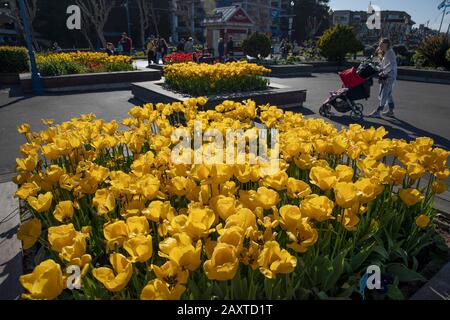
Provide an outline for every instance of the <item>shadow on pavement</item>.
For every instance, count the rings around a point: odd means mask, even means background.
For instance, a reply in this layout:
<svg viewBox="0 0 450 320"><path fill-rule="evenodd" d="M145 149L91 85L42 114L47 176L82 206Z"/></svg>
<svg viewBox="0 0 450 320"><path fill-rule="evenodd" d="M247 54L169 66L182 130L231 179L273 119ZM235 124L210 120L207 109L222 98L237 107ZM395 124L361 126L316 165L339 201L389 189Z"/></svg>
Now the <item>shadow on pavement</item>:
<svg viewBox="0 0 450 320"><path fill-rule="evenodd" d="M19 278L22 272L22 253L17 253L13 258L0 265L0 279L3 279L0 282L0 300L11 300L19 298L20 294L23 290L19 282Z"/></svg>
<svg viewBox="0 0 450 320"><path fill-rule="evenodd" d="M366 128L371 126L376 127L384 126L389 133L388 138L404 139L408 141L424 136L432 138L434 141L436 146L441 147L446 149L450 149L450 141L446 138L421 129L414 126L409 123L404 121L397 118L382 118L387 124L371 121L371 118L365 118L361 121L357 122ZM340 116L333 116L331 120L347 126L352 123L356 122L350 118L352 117L346 115Z"/></svg>

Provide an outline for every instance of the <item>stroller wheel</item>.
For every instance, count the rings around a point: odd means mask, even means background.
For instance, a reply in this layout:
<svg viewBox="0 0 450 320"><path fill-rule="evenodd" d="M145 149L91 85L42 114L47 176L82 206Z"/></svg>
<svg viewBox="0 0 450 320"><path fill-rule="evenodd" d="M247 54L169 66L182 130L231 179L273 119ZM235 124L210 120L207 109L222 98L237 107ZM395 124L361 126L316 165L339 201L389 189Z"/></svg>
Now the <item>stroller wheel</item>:
<svg viewBox="0 0 450 320"><path fill-rule="evenodd" d="M355 105L355 109L359 112L363 113L364 107L361 103L356 103Z"/></svg>
<svg viewBox="0 0 450 320"><path fill-rule="evenodd" d="M319 114L324 117L329 118L330 118L331 114L331 108L329 104L325 104L321 106L319 110Z"/></svg>
<svg viewBox="0 0 450 320"><path fill-rule="evenodd" d="M362 120L363 118L363 114L362 110L354 109L356 110L352 110L350 116L352 120L357 121Z"/></svg>

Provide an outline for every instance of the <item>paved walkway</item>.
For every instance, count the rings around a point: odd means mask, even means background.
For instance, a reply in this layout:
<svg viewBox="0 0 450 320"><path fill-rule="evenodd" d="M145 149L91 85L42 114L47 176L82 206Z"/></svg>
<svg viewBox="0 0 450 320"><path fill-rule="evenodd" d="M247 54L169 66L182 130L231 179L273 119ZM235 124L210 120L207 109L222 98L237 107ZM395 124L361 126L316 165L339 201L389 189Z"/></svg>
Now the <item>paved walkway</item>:
<svg viewBox="0 0 450 320"><path fill-rule="evenodd" d="M13 197L17 186L10 182L8 183L0 183L0 269L0 300L6 300L17 299L22 291L18 278L22 273L22 255L21 244L16 235L20 219L18 207L18 202Z"/></svg>

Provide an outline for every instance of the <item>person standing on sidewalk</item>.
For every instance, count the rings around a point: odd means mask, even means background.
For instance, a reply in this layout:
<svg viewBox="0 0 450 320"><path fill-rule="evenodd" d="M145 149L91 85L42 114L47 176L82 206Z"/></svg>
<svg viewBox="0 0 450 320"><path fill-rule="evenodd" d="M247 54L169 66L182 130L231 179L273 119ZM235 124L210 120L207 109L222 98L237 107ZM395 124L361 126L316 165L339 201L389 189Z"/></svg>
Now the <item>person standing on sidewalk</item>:
<svg viewBox="0 0 450 320"><path fill-rule="evenodd" d="M378 47L377 52L381 60L381 66L382 70L379 79L380 85L379 102L380 100L379 106L376 110L369 115L369 117L381 117L381 115L389 117L395 117L394 113L395 105L393 97L393 90L395 82L397 78L397 59L394 51L392 48L390 40L386 38L382 38ZM383 111L387 103L389 110L385 112Z"/></svg>
<svg viewBox="0 0 450 320"><path fill-rule="evenodd" d="M220 38L218 42L218 53L220 62L223 63L225 54L225 43L223 38Z"/></svg>
<svg viewBox="0 0 450 320"><path fill-rule="evenodd" d="M132 39L128 37L127 33L123 33L120 42L121 46L122 44L123 50L123 54L129 56L131 55L132 45Z"/></svg>

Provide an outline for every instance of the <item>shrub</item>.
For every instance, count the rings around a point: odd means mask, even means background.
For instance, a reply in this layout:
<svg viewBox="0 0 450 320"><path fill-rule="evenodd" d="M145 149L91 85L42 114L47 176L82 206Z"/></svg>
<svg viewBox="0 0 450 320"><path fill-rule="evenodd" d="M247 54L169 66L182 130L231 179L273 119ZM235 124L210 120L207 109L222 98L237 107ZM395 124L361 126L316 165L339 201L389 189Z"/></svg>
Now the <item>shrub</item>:
<svg viewBox="0 0 450 320"><path fill-rule="evenodd" d="M449 48L446 53L446 57L447 61L449 61L450 63L450 48Z"/></svg>
<svg viewBox="0 0 450 320"><path fill-rule="evenodd" d="M28 72L30 68L29 67L29 58L27 49L23 47L1 46L0 49L0 73L17 73Z"/></svg>
<svg viewBox="0 0 450 320"><path fill-rule="evenodd" d="M252 35L243 41L242 46L243 52L247 55L251 57L258 58L264 58L268 56L271 52L271 41L266 35L258 33L253 33Z"/></svg>
<svg viewBox="0 0 450 320"><path fill-rule="evenodd" d="M361 42L357 39L353 31L353 28L347 26L341 25L337 25L325 31L322 37L319 39L318 46L322 55L330 61L344 61L347 54L357 52L364 49Z"/></svg>
<svg viewBox="0 0 450 320"><path fill-rule="evenodd" d="M393 49L397 56L398 55L407 57L409 53L409 51L406 45L401 44L393 46Z"/></svg>
<svg viewBox="0 0 450 320"><path fill-rule="evenodd" d="M449 36L443 34L429 37L418 47L417 52L421 54L424 57L426 66L437 68L439 67L443 67L450 70L450 61L446 59L446 54L450 47L450 43Z"/></svg>

